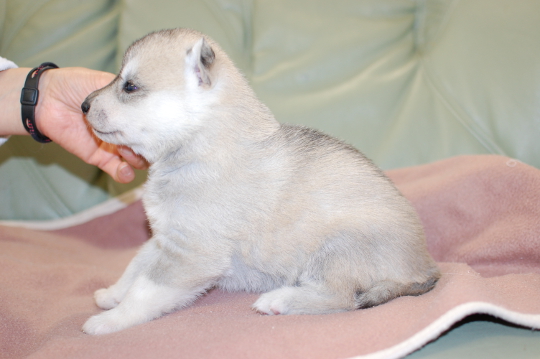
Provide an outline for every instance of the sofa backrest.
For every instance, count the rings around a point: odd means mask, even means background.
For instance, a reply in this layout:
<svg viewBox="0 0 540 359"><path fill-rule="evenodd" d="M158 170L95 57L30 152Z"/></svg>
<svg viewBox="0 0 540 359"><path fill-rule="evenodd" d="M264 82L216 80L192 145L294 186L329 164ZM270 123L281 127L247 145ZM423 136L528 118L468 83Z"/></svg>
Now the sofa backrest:
<svg viewBox="0 0 540 359"><path fill-rule="evenodd" d="M301 124L320 129L353 144L384 169L420 164L460 154L503 154L540 168L540 2L520 0L324 0L141 0L107 1L52 0L48 1L24 0L0 1L0 54L23 66L32 67L44 61L52 61L62 66L81 66L116 72L124 51L131 42L151 31L175 27L189 27L204 32L219 42L246 76L262 101L268 105L280 122ZM43 217L58 217L80 210L126 189L80 164L70 166L55 156L62 157L61 150L46 149L25 139L10 139L0 150L0 184L22 160L36 172L40 172L45 182L69 182L78 192L74 197L59 200L69 202L68 209L60 214L49 208ZM66 187L59 185L51 190L59 196ZM8 215L0 207L0 218Z"/></svg>

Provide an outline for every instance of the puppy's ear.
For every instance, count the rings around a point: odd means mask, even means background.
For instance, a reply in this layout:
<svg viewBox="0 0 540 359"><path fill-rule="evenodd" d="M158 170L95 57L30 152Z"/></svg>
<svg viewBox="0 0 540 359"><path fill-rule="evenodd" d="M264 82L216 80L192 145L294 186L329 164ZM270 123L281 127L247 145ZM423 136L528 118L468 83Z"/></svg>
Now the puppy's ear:
<svg viewBox="0 0 540 359"><path fill-rule="evenodd" d="M199 82L199 86L205 85L210 86L212 83L211 73L210 71L213 63L215 59L215 54L210 45L206 41L203 36L192 48L187 51L186 56L186 62L189 68L191 68L194 73L197 77Z"/></svg>

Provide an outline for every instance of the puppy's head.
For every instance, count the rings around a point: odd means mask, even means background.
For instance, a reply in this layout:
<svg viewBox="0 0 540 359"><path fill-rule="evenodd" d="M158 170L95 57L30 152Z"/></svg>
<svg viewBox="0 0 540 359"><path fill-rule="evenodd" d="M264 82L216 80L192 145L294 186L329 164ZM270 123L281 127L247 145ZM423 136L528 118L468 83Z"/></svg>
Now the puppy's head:
<svg viewBox="0 0 540 359"><path fill-rule="evenodd" d="M132 44L125 54L119 75L107 86L90 94L83 103L81 107L96 136L106 142L130 147L152 163L199 130L206 117L210 116L212 105L217 102L219 97L218 71L220 60L216 55L215 50L224 55L217 45L201 34L191 30L177 29L157 32L148 35Z"/></svg>

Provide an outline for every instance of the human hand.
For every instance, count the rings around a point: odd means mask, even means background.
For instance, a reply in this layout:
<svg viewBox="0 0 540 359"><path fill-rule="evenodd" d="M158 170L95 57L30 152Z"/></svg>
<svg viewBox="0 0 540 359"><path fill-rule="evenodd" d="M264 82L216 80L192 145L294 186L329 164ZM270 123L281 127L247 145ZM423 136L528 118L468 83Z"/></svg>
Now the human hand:
<svg viewBox="0 0 540 359"><path fill-rule="evenodd" d="M98 167L112 176L115 181L122 183L130 182L136 177L132 167L139 169L146 169L149 165L143 158L135 154L127 147L108 144L95 137L86 122L80 107L85 98L92 92L109 84L116 77L110 73L81 68L60 68L46 71L41 76L39 86L40 95L35 115L37 128L46 136L86 162Z"/></svg>

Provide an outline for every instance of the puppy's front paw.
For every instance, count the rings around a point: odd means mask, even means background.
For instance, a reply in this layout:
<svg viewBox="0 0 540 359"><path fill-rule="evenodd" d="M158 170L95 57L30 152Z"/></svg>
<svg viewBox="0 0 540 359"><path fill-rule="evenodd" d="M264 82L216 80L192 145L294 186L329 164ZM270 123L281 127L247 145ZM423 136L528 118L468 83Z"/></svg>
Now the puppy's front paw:
<svg viewBox="0 0 540 359"><path fill-rule="evenodd" d="M114 308L119 304L119 301L114 297L113 292L110 288L104 288L97 290L94 294L95 303L99 308L107 310Z"/></svg>
<svg viewBox="0 0 540 359"><path fill-rule="evenodd" d="M88 334L93 335L100 335L112 333L120 330L124 328L121 322L120 322L115 318L113 311L109 311L93 316L86 321L82 328L82 331Z"/></svg>
<svg viewBox="0 0 540 359"><path fill-rule="evenodd" d="M113 333L130 327L139 323L133 320L133 316L130 316L116 308L93 316L84 323L82 329L86 334L95 335L99 335Z"/></svg>
<svg viewBox="0 0 540 359"><path fill-rule="evenodd" d="M287 288L281 288L261 295L257 301L253 305L253 309L261 313L271 315L289 314L289 310L287 302L289 297L288 293Z"/></svg>

